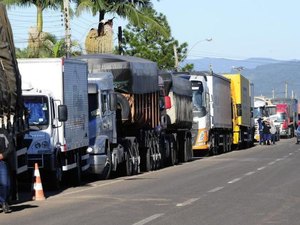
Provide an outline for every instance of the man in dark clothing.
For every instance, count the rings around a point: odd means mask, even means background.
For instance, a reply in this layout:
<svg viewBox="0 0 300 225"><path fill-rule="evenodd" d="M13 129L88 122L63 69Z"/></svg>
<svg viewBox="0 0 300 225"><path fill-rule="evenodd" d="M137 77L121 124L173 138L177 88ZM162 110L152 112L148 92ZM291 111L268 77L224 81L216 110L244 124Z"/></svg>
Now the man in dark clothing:
<svg viewBox="0 0 300 225"><path fill-rule="evenodd" d="M262 145L260 144L264 143L263 128L263 120L260 116L257 121L258 122L259 134L259 144Z"/></svg>
<svg viewBox="0 0 300 225"><path fill-rule="evenodd" d="M10 180L9 167L8 165L12 156L12 150L9 136L8 132L4 129L0 127L0 203L2 207L3 212L5 213L9 213L12 211L11 210L8 204L8 200L10 192Z"/></svg>
<svg viewBox="0 0 300 225"><path fill-rule="evenodd" d="M270 129L271 129L270 125L268 121L264 121L263 130L264 140L264 144L270 145L271 137Z"/></svg>

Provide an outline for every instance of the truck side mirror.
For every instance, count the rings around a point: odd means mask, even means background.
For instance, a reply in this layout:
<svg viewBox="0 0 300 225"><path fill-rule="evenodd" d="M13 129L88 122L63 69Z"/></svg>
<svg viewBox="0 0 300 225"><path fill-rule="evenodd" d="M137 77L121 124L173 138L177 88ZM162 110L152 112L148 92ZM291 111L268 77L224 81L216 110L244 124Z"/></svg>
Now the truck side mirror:
<svg viewBox="0 0 300 225"><path fill-rule="evenodd" d="M58 119L60 122L64 122L68 120L68 113L67 106L65 105L59 105L58 108Z"/></svg>
<svg viewBox="0 0 300 225"><path fill-rule="evenodd" d="M165 96L164 98L165 102L165 109L170 109L171 107L171 98L169 96Z"/></svg>
<svg viewBox="0 0 300 225"><path fill-rule="evenodd" d="M109 93L109 107L110 111L116 111L117 109L117 97L116 93Z"/></svg>

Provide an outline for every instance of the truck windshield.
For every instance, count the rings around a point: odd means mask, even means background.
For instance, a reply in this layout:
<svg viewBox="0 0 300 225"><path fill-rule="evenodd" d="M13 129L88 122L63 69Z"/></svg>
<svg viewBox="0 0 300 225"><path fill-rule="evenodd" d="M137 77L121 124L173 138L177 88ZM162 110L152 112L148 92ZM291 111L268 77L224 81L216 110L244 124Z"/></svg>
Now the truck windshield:
<svg viewBox="0 0 300 225"><path fill-rule="evenodd" d="M283 122L287 117L286 118L286 113L277 113L277 121L279 122Z"/></svg>
<svg viewBox="0 0 300 225"><path fill-rule="evenodd" d="M206 113L206 106L205 97L203 93L204 92L200 90L202 89L197 89L199 90L193 90L193 99L192 97L193 103L193 111L195 112L199 112L203 117Z"/></svg>
<svg viewBox="0 0 300 225"><path fill-rule="evenodd" d="M49 116L48 101L47 97L43 96L24 96L24 104L27 109L29 113L29 123L30 129L35 130L37 129L42 130L47 128L49 124Z"/></svg>

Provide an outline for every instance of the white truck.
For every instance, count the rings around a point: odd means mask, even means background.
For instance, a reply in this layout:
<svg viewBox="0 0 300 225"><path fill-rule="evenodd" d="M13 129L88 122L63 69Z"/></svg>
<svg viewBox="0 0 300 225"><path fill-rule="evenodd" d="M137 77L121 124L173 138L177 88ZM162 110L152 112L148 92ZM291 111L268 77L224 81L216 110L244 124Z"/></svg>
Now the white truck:
<svg viewBox="0 0 300 225"><path fill-rule="evenodd" d="M30 131L25 137L25 143L28 149L28 167L33 169L34 163L38 163L40 169L53 179L45 179L46 182L52 180L51 184L58 188L63 180L71 180L73 185L80 185L82 173L88 170L89 166L89 157L87 150L89 144L88 125L88 102L87 79L88 73L87 64L81 61L61 58L54 58L50 59L22 59L18 60L19 69L22 76L22 93L25 106L29 112L29 125Z"/></svg>
<svg viewBox="0 0 300 225"><path fill-rule="evenodd" d="M195 156L206 154L214 155L223 152L231 151L232 137L232 117L230 85L230 81L225 77L215 74L210 71L204 71L202 72L198 72L186 73L181 75L192 82L193 98L193 131L192 129L193 137L193 152Z"/></svg>

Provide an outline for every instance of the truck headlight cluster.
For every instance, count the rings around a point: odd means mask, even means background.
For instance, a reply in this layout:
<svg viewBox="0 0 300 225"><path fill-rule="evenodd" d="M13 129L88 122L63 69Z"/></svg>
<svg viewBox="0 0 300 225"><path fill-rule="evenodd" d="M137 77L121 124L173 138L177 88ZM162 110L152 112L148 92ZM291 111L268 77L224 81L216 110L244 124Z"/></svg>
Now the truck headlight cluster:
<svg viewBox="0 0 300 225"><path fill-rule="evenodd" d="M36 141L33 145L35 149L40 149L38 150L43 149L48 150L50 145L48 141Z"/></svg>

